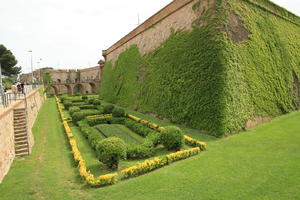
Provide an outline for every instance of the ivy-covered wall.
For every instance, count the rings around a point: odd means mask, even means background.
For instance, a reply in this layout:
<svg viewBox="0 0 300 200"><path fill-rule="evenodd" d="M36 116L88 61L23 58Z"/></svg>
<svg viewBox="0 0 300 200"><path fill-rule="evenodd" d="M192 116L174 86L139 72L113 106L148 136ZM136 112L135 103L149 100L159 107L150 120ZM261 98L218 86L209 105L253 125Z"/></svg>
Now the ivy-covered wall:
<svg viewBox="0 0 300 200"><path fill-rule="evenodd" d="M175 30L165 42L150 54L141 57L137 45L132 46L120 54L116 62L107 61L104 68L104 73L101 88L101 95L107 101L138 110L144 112L155 113L174 122L179 123L205 131L212 135L223 136L243 129L248 121L258 117L275 116L295 110L299 104L299 91L299 86L300 64L299 52L300 40L300 28L297 24L297 17L289 13L282 17L273 14L267 9L268 5L272 11L274 5L265 0L259 0L265 3L257 5L258 1L242 0L233 0L227 1L217 0L214 9L208 9L194 21L192 31ZM192 12L197 12L197 4L194 4ZM280 8L278 14L287 12Z"/></svg>

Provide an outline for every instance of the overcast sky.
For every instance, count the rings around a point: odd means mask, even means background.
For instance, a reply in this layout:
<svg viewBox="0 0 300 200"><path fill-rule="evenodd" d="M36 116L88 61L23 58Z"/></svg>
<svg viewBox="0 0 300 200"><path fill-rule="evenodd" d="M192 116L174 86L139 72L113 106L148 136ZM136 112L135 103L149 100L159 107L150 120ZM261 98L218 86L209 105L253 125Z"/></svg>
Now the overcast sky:
<svg viewBox="0 0 300 200"><path fill-rule="evenodd" d="M14 53L18 61L18 66L22 66L23 72L30 72L30 54L28 50L33 50L33 61L34 69L38 68L38 62L41 57L41 67L45 66L57 68L83 68L95 66L101 57L101 51L109 47L136 27L139 21L141 23L173 0L130 0L126 1L120 0L111 0L107 1L101 0L1 0L0 17L1 21L0 26L0 44L3 44ZM300 16L300 4L299 0L274 0L272 1Z"/></svg>

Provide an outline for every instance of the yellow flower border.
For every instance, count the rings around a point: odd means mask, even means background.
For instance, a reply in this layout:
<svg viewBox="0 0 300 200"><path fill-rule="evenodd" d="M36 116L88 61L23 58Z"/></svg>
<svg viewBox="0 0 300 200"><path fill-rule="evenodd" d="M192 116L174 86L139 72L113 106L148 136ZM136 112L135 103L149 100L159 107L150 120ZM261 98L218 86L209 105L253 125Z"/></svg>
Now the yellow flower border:
<svg viewBox="0 0 300 200"><path fill-rule="evenodd" d="M133 120L143 124L148 125L148 127L155 130L160 132L161 131L165 128L162 126L157 125L156 123L152 123L146 120L143 120L140 118L130 114L128 114L127 117ZM197 147L199 147L202 151L206 149L207 145L205 142L202 142L190 137L186 135L184 135L184 139L186 144L190 146Z"/></svg>
<svg viewBox="0 0 300 200"><path fill-rule="evenodd" d="M82 156L77 146L76 140L73 137L73 135L66 119L64 116L60 102L60 100L56 97L55 96L60 115L63 122L63 125L70 144L74 159L79 171L80 176L90 185L93 186L102 186L106 185L113 184L117 181L116 180L118 174L116 173L108 174L100 176L96 178L87 169L85 161Z"/></svg>

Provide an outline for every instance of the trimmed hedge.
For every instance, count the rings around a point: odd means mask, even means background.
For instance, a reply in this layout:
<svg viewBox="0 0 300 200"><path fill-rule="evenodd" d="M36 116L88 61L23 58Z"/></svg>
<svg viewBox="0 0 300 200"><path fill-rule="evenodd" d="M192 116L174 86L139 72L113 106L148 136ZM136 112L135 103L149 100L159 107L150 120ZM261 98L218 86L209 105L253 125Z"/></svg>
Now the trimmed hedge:
<svg viewBox="0 0 300 200"><path fill-rule="evenodd" d="M72 116L74 112L79 112L80 110L80 108L76 106L73 106L69 107L69 112L71 116Z"/></svg>
<svg viewBox="0 0 300 200"><path fill-rule="evenodd" d="M99 110L90 110L86 109L88 110L82 110L78 112L76 112L72 114L72 119L74 123L75 121L75 123L83 119L87 116L92 115L96 115L101 114L103 113Z"/></svg>
<svg viewBox="0 0 300 200"><path fill-rule="evenodd" d="M112 116L115 117L125 117L125 113L124 109L120 108L116 108L116 106L112 111Z"/></svg>
<svg viewBox="0 0 300 200"><path fill-rule="evenodd" d="M100 140L104 139L105 137L98 132L94 127L89 126L89 123L88 125L87 120L83 120L78 122L78 126L80 127L80 130L83 134L85 138L87 138L90 144L93 149L96 149L96 146Z"/></svg>

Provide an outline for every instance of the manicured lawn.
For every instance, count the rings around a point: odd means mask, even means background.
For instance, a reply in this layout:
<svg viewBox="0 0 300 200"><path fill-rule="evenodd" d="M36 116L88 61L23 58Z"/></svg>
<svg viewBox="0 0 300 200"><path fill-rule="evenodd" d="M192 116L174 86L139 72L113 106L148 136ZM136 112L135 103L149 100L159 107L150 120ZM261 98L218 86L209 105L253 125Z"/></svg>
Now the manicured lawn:
<svg viewBox="0 0 300 200"><path fill-rule="evenodd" d="M34 149L33 154L25 159L16 159L8 175L0 186L0 199L92 199L107 199L111 200L124 199L151 200L162 199L166 200L181 199L187 200L192 199L199 200L204 199L231 200L239 199L243 200L264 199L284 199L291 200L300 198L300 112L292 113L278 118L269 123L262 125L251 130L228 138L216 140L212 139L208 144L208 150L199 155L173 164L145 175L120 182L115 185L102 188L90 188L81 183L76 168L74 168L72 159L65 135L63 131L54 100L50 99L46 102L41 111L33 129L36 143ZM156 119L159 123L166 123L160 121Z"/></svg>
<svg viewBox="0 0 300 200"><path fill-rule="evenodd" d="M123 139L126 143L131 144L139 144L143 143L144 138L140 136L133 132L129 129L123 125L117 124L101 124L94 127L101 132L107 137L117 137Z"/></svg>

